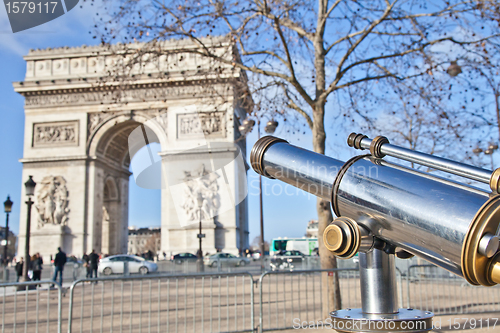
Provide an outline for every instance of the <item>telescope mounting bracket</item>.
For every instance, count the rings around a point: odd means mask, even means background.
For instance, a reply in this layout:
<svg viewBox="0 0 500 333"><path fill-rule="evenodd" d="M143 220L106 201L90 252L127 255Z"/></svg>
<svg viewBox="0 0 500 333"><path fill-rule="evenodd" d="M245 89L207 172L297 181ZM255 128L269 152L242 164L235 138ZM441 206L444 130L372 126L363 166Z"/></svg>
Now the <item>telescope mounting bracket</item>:
<svg viewBox="0 0 500 333"><path fill-rule="evenodd" d="M359 252L360 283L362 308L352 309L344 309L331 312L333 329L342 333L357 333L426 332L432 330L433 312L411 309L398 308L395 263L395 254L389 254L374 247L370 252Z"/></svg>

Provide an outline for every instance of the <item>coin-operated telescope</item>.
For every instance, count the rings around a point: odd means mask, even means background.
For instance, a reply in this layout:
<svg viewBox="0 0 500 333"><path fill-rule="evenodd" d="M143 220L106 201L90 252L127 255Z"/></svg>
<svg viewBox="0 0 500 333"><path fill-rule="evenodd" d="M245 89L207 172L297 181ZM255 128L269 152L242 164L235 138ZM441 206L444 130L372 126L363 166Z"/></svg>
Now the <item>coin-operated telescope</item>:
<svg viewBox="0 0 500 333"><path fill-rule="evenodd" d="M344 162L294 146L283 140L270 136L262 137L253 147L250 159L253 169L261 175L287 183L331 202L336 218L325 230L322 236L326 248L339 258L350 258L359 252L362 308L339 310L331 313L334 328L340 332L424 332L432 329L432 313L418 310L398 309L394 257L408 258L415 255L425 259L465 279L473 285L492 286L500 282L500 256L497 232L500 222L500 167L493 172L461 163L392 145L385 137L378 136L372 140L361 134L352 133L348 139L348 145L361 150L369 150L370 154L357 156ZM386 155L489 184L491 193L467 185L424 173L411 168L389 162L382 158Z"/></svg>

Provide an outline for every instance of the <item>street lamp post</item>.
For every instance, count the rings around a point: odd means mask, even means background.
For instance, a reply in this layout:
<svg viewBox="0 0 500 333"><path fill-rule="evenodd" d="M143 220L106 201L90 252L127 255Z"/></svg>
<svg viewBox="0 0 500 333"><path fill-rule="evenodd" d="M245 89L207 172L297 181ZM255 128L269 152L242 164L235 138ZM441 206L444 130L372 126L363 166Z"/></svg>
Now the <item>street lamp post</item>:
<svg viewBox="0 0 500 333"><path fill-rule="evenodd" d="M262 177L263 176L259 175L259 192L260 214L260 250L261 254L260 256L261 268L261 272L265 272L265 257L264 259L265 251L264 230L263 207L262 180ZM246 118L239 127L240 132L244 136L248 134L252 129L255 124L254 120ZM279 123L273 119L267 122L264 129L267 134L274 134L275 131ZM259 140L260 138L260 120L258 117L257 122L257 134Z"/></svg>
<svg viewBox="0 0 500 333"><path fill-rule="evenodd" d="M206 235L202 234L202 207L204 199L201 193L198 193L197 200L199 211L199 230L198 237L199 241L198 260L198 271L203 273L204 269L203 257L202 246L202 238Z"/></svg>
<svg viewBox="0 0 500 333"><path fill-rule="evenodd" d="M7 274L8 256L8 246L9 224L9 213L11 212L13 203L10 199L9 195L4 203L4 210L6 214L6 220L5 237L5 241L4 254L3 258L4 264L3 279L4 283L7 283L8 278Z"/></svg>
<svg viewBox="0 0 500 333"><path fill-rule="evenodd" d="M28 201L24 202L27 204L27 220L26 233L25 250L23 270L23 274L20 280L20 282L30 281L28 274L30 263L30 257L29 253L30 247L30 238L31 216L31 209L34 202L30 199L34 194L36 184L33 180L31 175L28 180L25 184L26 194L28 197Z"/></svg>

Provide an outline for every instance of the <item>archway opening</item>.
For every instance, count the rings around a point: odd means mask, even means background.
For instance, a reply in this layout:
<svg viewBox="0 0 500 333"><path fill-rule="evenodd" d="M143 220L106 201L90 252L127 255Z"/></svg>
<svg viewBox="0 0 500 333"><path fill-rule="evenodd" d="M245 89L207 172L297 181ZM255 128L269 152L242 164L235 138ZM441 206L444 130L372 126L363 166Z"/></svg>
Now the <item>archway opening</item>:
<svg viewBox="0 0 500 333"><path fill-rule="evenodd" d="M154 164L155 160L159 160L158 152L160 148L159 140L152 130L140 122L132 120L117 121L102 134L95 149L95 172L94 188L96 194L94 198L94 218L91 239L92 248L105 255L121 254L129 252L128 241L129 225L135 224L140 227L161 224L161 195L160 190L144 189L137 185L137 176L144 169L148 167L146 163ZM138 130L147 134L140 140L130 140ZM161 182L161 173L157 174L158 181Z"/></svg>
<svg viewBox="0 0 500 333"><path fill-rule="evenodd" d="M160 235L157 230L161 227L161 189L157 188L145 188L140 186L136 180L141 172L151 167L151 154L156 162L160 160L158 153L162 150L159 143L154 142L144 146L138 150L131 160L130 167L131 174L129 184L129 204L128 215L129 227L128 254L142 254L151 251L156 255L160 248ZM159 171L154 177L159 185L161 175Z"/></svg>

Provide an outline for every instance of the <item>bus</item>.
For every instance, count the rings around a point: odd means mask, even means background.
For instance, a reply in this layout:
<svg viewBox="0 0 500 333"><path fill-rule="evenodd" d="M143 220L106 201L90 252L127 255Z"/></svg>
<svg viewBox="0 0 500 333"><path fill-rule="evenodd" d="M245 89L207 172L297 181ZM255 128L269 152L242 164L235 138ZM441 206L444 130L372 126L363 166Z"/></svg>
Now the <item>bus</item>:
<svg viewBox="0 0 500 333"><path fill-rule="evenodd" d="M317 238L282 238L278 238L272 239L270 246L270 255L274 255L278 253L283 250L285 251L296 250L301 252L306 255L315 255L318 248L318 242Z"/></svg>

